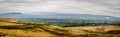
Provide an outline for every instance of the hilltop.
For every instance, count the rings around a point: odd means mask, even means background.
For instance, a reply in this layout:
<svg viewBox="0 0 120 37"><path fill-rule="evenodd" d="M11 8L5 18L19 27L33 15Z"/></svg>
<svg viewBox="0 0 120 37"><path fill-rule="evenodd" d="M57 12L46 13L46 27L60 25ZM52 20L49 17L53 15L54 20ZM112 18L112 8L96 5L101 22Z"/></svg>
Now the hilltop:
<svg viewBox="0 0 120 37"><path fill-rule="evenodd" d="M39 23L27 22L22 21L8 18L0 18L0 37L119 37L120 33L120 27L118 26L112 26L114 25L108 26L95 26L91 27L93 26L89 27L60 27L55 25Z"/></svg>

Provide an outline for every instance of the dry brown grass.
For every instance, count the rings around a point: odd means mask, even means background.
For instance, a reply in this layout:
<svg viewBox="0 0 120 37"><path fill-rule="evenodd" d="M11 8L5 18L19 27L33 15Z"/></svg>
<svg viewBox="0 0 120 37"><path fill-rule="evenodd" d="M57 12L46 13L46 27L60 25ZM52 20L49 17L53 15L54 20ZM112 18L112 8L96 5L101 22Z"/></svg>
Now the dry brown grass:
<svg viewBox="0 0 120 37"><path fill-rule="evenodd" d="M4 18L0 19L1 20L3 21L0 21L0 37L120 37L120 27L118 26L113 26L111 25L107 26L109 25L105 26L96 26L82 27L69 27L65 28L57 26L45 24L41 23L43 24L38 23L40 24L34 23L27 23L17 20L10 19L6 18L7 19Z"/></svg>
<svg viewBox="0 0 120 37"><path fill-rule="evenodd" d="M106 25L102 26L93 26L81 27L68 27L68 29L75 30L85 30L95 32L107 32L113 30L120 30L120 27L118 26L109 25Z"/></svg>
<svg viewBox="0 0 120 37"><path fill-rule="evenodd" d="M22 21L13 19L7 18L0 18L0 21L9 22L17 22L15 23L19 22L23 22Z"/></svg>
<svg viewBox="0 0 120 37"><path fill-rule="evenodd" d="M23 25L25 24L20 24L12 23L4 22L0 22L0 26L10 26L19 25Z"/></svg>

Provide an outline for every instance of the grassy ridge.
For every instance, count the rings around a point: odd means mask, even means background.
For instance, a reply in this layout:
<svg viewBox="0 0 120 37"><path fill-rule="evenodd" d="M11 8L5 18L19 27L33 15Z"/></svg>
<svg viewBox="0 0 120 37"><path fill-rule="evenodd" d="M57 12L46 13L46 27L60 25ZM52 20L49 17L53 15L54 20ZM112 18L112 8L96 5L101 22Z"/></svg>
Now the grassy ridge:
<svg viewBox="0 0 120 37"><path fill-rule="evenodd" d="M0 37L119 37L120 35L120 27L118 26L111 26L113 25L109 26L110 25L102 26L97 26L83 27L65 27L65 28L54 25L43 23L37 23L29 22L25 22L18 20L10 19L6 18L8 19L4 18L0 18L1 22L0 20Z"/></svg>

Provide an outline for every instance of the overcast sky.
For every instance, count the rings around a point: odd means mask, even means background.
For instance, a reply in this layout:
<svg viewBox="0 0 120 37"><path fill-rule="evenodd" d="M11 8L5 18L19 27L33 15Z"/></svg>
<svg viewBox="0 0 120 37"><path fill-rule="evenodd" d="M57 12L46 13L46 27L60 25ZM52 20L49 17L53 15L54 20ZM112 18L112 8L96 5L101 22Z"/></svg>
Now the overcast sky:
<svg viewBox="0 0 120 37"><path fill-rule="evenodd" d="M111 16L120 17L120 0L0 0L0 13L13 12L21 12L25 13L34 12L51 12L66 13L81 14L88 14L103 15L107 15Z"/></svg>

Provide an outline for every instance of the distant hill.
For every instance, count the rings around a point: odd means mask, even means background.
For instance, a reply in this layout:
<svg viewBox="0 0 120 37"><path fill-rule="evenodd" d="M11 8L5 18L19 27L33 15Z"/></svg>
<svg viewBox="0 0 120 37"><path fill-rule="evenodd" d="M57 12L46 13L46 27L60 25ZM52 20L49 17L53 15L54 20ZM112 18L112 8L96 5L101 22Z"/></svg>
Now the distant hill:
<svg viewBox="0 0 120 37"><path fill-rule="evenodd" d="M70 20L77 20L82 21L89 22L93 23L91 22L99 22L97 23L101 22L99 23L106 22L112 23L110 22L119 23L120 22L120 18L118 17L106 16L102 15L98 15L84 14L65 14L61 13L47 12L39 12L35 13L28 13L24 14L20 13L10 13L0 14L0 17L3 18L18 18L16 19L20 18L25 19L32 18L28 20L32 20L37 18L38 21L38 17L40 19L64 19L67 20L65 19Z"/></svg>

